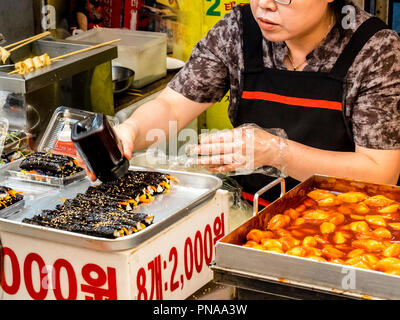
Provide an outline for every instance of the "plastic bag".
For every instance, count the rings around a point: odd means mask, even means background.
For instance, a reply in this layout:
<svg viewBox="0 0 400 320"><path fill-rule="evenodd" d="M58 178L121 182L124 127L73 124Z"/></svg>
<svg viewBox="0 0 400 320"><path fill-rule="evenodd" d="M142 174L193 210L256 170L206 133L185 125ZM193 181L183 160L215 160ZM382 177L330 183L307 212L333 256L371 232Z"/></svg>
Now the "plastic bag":
<svg viewBox="0 0 400 320"><path fill-rule="evenodd" d="M283 129L277 128L264 129L254 124L245 124L232 130L223 130L211 133L201 134L199 138L200 145L189 145L187 148L188 159L184 163L186 166L201 165L206 169L229 176L259 173L274 177L287 177L286 169L288 153L287 134ZM269 165L264 165L266 158Z"/></svg>
<svg viewBox="0 0 400 320"><path fill-rule="evenodd" d="M195 164L192 158L189 159L185 156L166 156L164 152L151 151L143 152L135 152L130 161L130 165L145 167L151 170L155 170L160 169L186 171L214 175L220 178L223 183L221 189L228 191L229 197L229 222L230 230L232 230L252 217L253 210L251 204L242 198L242 187L234 179L227 175L218 173L211 173L206 167Z"/></svg>
<svg viewBox="0 0 400 320"><path fill-rule="evenodd" d="M140 157L145 158L145 162L149 167L154 167L203 173L218 173L225 176L246 175L255 173L259 173L274 177L287 177L286 169L288 153L288 145L286 141L287 136L284 130L279 128L263 129L254 124L246 124L232 130L222 130L209 133L202 133L199 137L200 144L187 144L183 154L173 155L174 154L166 155L165 150L156 147L147 149ZM269 165L262 165L266 158Z"/></svg>

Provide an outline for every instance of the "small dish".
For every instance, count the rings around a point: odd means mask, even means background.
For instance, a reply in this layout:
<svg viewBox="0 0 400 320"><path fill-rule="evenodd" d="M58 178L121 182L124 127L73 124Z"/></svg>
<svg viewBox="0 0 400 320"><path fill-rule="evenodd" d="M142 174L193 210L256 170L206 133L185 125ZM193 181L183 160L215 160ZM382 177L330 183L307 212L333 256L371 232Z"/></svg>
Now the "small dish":
<svg viewBox="0 0 400 320"><path fill-rule="evenodd" d="M185 64L185 62L181 60L169 57L167 57L167 70L171 71L174 70L178 70L182 68Z"/></svg>

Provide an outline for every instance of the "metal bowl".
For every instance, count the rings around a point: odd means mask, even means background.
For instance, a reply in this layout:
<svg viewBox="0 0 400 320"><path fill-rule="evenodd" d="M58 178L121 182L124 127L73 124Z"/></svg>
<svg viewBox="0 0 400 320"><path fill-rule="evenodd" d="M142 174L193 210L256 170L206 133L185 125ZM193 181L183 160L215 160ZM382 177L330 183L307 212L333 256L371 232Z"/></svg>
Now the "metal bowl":
<svg viewBox="0 0 400 320"><path fill-rule="evenodd" d="M117 66L112 66L112 76L113 88L114 94L123 92L129 88L132 85L135 73L133 70L125 67Z"/></svg>

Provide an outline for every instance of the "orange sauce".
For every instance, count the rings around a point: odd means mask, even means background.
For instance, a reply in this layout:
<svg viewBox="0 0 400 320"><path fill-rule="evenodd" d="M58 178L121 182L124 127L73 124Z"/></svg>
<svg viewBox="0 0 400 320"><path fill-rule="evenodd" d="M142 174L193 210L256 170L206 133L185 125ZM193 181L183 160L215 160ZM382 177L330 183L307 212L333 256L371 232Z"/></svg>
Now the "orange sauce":
<svg viewBox="0 0 400 320"><path fill-rule="evenodd" d="M308 193L306 200L294 207L281 212L277 212L270 220L265 229L253 229L248 232L244 246L262 250L309 258L321 262L330 262L389 273L395 275L400 275L400 203L390 198L390 195L382 195L372 196L359 192L350 192L339 194L325 190L315 189Z"/></svg>

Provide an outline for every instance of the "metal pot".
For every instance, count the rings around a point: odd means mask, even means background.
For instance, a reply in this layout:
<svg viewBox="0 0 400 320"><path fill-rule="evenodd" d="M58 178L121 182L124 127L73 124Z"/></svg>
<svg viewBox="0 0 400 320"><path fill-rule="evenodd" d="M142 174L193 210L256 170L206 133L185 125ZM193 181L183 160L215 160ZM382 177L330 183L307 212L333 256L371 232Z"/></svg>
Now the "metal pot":
<svg viewBox="0 0 400 320"><path fill-rule="evenodd" d="M112 66L112 76L113 88L114 94L123 92L129 88L132 84L134 78L135 72L131 69L125 67L117 66Z"/></svg>

